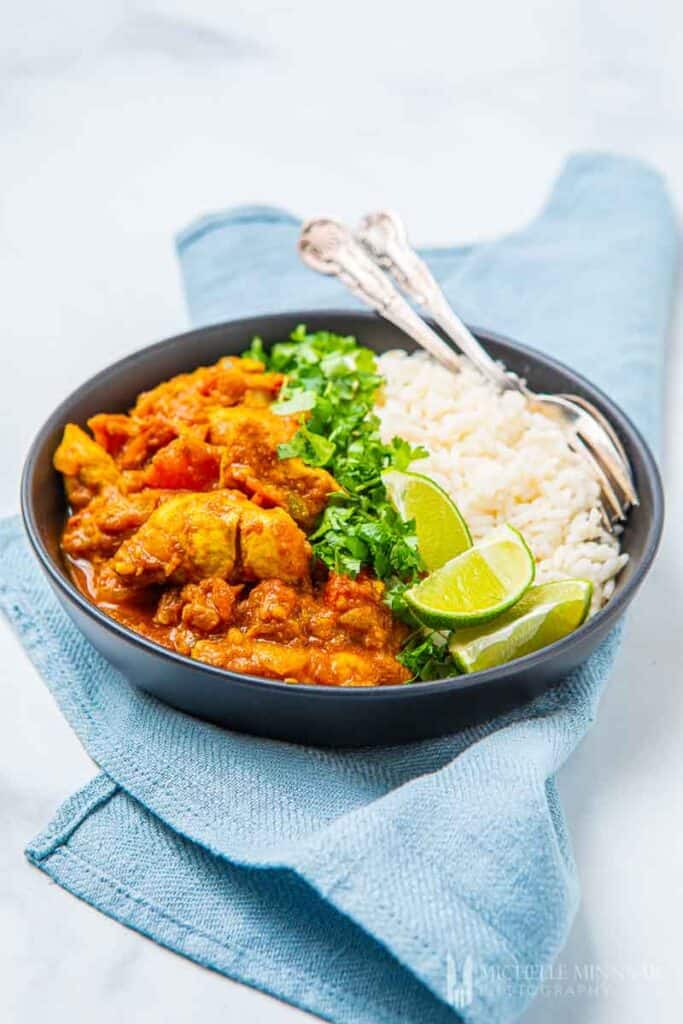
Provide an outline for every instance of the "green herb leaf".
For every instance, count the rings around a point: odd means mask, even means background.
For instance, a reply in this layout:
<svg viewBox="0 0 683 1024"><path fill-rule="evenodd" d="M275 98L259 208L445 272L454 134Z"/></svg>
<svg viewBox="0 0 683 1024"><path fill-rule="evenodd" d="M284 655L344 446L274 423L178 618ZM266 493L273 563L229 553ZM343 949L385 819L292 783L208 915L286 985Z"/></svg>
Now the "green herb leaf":
<svg viewBox="0 0 683 1024"><path fill-rule="evenodd" d="M314 406L316 402L316 397L314 392L310 391L300 391L294 393L291 398L277 401L270 406L271 411L279 415L290 415L305 411L310 411Z"/></svg>
<svg viewBox="0 0 683 1024"><path fill-rule="evenodd" d="M267 364L268 358L264 348L263 342L261 338L255 335L250 346L242 355L245 357L254 359Z"/></svg>
<svg viewBox="0 0 683 1024"><path fill-rule="evenodd" d="M315 467L325 467L335 453L335 446L330 440L320 435L312 433L307 427L301 426L291 441L278 445L278 454L281 459L296 457L300 458L309 465Z"/></svg>
<svg viewBox="0 0 683 1024"><path fill-rule="evenodd" d="M405 472L413 461L428 457L428 452L424 447L418 446L414 448L405 440L399 437L393 437L389 446L392 453L392 468L402 472Z"/></svg>
<svg viewBox="0 0 683 1024"><path fill-rule="evenodd" d="M447 643L447 636L438 632L426 632L419 628L407 641L397 656L398 660L412 673L412 681L426 681L444 678L458 674L458 669L450 654Z"/></svg>

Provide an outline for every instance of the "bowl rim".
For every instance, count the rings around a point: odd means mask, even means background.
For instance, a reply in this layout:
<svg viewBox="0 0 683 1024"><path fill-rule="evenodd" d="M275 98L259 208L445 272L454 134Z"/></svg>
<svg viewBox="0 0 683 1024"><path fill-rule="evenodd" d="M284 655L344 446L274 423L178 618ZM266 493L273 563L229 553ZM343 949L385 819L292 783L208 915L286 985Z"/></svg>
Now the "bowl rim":
<svg viewBox="0 0 683 1024"><path fill-rule="evenodd" d="M640 431L618 405L584 376L559 360L498 332L477 326L469 327L479 339L509 346L533 363L541 363L568 376L599 401L619 433L627 435L629 446L638 449L652 494L652 513L648 523L643 553L629 580L599 611L571 634L538 651L490 669L436 680L368 687L325 686L302 683L294 684L220 668L168 649L114 620L87 599L58 567L41 539L31 494L34 470L47 439L57 428L64 425L68 408L84 394L107 378L114 371L129 370L155 352L185 341L190 349L193 339L244 325L245 332L258 333L254 324L260 320L280 321L285 325L348 317L368 322L378 322L378 315L361 310L332 308L320 308L256 314L192 329L142 347L108 365L88 378L63 399L39 428L28 451L21 476L20 497L22 519L31 547L52 584L84 614L117 638L182 667L190 665L216 678L256 685L280 692L285 690L323 699L333 694L352 693L360 700L401 699L441 690L464 690L515 675L573 647L592 634L602 632L618 619L649 571L661 540L664 518L664 497L661 477L655 458Z"/></svg>

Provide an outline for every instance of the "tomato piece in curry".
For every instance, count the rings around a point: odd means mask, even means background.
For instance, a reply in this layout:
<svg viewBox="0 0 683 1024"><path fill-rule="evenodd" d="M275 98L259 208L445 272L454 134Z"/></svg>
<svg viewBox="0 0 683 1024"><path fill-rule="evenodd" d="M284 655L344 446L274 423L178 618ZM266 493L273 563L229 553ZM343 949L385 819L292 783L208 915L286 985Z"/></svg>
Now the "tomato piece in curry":
<svg viewBox="0 0 683 1024"><path fill-rule="evenodd" d="M221 668L268 678L324 685L371 686L406 682L411 674L395 659L407 632L384 603L384 584L365 571L354 579L333 573L313 561L308 539L338 483L323 469L310 467L297 458L280 459L277 446L291 439L301 424L298 415L277 415L270 407L285 380L255 359L224 357L214 365L177 376L140 396L128 414L98 414L88 421L89 432L74 424L67 424L53 464L63 474L70 511L62 536L62 549L75 584L99 608L129 628L174 651Z"/></svg>

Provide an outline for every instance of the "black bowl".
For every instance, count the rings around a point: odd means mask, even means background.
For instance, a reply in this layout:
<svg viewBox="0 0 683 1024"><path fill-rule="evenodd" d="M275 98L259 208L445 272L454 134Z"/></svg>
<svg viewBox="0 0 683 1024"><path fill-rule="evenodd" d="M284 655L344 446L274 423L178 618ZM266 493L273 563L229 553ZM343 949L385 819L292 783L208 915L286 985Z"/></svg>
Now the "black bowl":
<svg viewBox="0 0 683 1024"><path fill-rule="evenodd" d="M547 356L484 330L474 330L490 353L525 378L536 391L576 393L591 400L613 423L630 457L641 505L631 510L621 542L630 557L608 605L573 634L541 651L492 670L434 682L375 688L334 688L288 684L225 671L171 652L115 622L82 596L70 580L60 554L59 542L66 511L61 479L51 465L65 422L83 423L98 411L126 411L139 393L176 374L242 351L255 333L267 344L284 339L297 323L352 335L379 352L400 346L413 351L415 344L375 315L335 311L307 311L244 319L190 332L150 346L115 363L83 384L54 411L36 437L25 464L21 492L23 518L33 549L63 607L90 642L134 684L185 712L246 732L298 742L337 746L380 745L439 735L487 717L539 694L584 662L621 616L648 572L658 546L663 522L663 497L658 470L646 443L623 412L586 380Z"/></svg>

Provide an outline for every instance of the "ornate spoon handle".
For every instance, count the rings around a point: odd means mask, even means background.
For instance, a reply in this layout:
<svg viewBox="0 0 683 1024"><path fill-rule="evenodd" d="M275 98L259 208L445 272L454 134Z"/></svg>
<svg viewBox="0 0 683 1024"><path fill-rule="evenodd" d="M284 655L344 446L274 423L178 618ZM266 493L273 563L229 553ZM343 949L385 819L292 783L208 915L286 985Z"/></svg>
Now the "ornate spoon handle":
<svg viewBox="0 0 683 1024"><path fill-rule="evenodd" d="M437 360L452 370L458 370L459 362L456 352L428 326L399 293L388 277L342 223L329 219L312 219L303 224L298 244L299 255L307 266L321 273L336 276L356 296L411 337Z"/></svg>
<svg viewBox="0 0 683 1024"><path fill-rule="evenodd" d="M454 312L426 264L411 247L403 223L397 215L388 211L381 211L364 217L356 237L376 263L389 272L402 290L417 304L425 309L459 348L478 368L488 378L503 389L522 390L522 385L516 376L506 371L490 357L465 325Z"/></svg>

